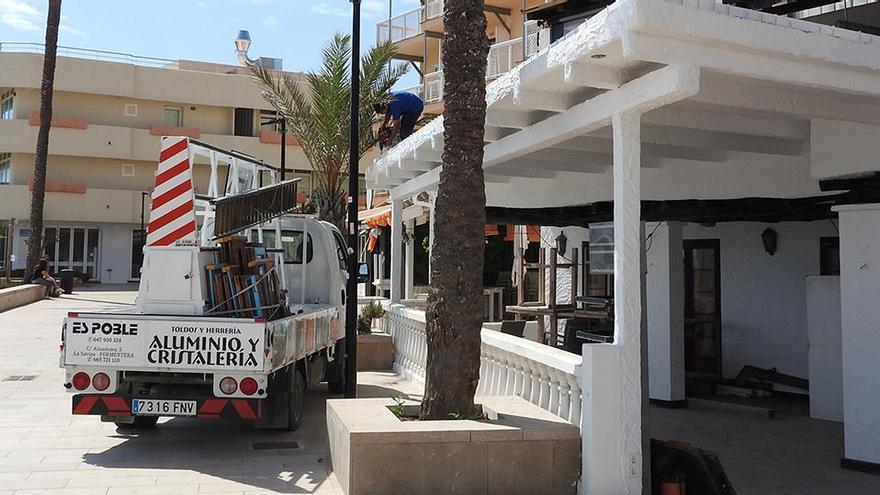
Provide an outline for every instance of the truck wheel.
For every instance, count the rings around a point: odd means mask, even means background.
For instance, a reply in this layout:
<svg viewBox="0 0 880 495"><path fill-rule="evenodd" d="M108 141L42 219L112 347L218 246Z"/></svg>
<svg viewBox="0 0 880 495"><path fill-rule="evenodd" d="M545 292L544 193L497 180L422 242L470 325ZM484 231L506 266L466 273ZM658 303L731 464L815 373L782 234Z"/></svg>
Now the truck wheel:
<svg viewBox="0 0 880 495"><path fill-rule="evenodd" d="M304 400L305 400L305 381L300 370L295 368L291 382L291 386L289 404L289 430L295 430L299 428L302 420Z"/></svg>
<svg viewBox="0 0 880 495"><path fill-rule="evenodd" d="M158 416L136 416L133 423L127 423L115 422L116 426L121 429L147 429L154 428L156 425L158 420Z"/></svg>
<svg viewBox="0 0 880 495"><path fill-rule="evenodd" d="M344 364L345 344L343 339L337 343L337 351L335 359L329 365L327 382L329 394L341 394L345 392L345 362Z"/></svg>

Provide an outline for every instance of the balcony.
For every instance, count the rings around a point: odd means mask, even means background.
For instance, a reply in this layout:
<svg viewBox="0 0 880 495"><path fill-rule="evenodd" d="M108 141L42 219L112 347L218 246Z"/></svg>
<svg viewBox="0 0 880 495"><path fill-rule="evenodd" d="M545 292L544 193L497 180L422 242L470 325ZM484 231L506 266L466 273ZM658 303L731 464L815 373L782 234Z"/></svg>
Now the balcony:
<svg viewBox="0 0 880 495"><path fill-rule="evenodd" d="M511 70L524 60L549 45L550 36L549 29L540 29L536 21L531 21L525 24L525 40L521 37L494 44L490 48L487 63L486 80L492 80ZM426 105L440 103L443 99L444 74L442 69L437 71L425 74L420 94Z"/></svg>
<svg viewBox="0 0 880 495"><path fill-rule="evenodd" d="M382 21L377 23L376 40L377 44L383 43L389 41L396 43L419 35L423 32L421 24L423 13L423 7L419 7Z"/></svg>

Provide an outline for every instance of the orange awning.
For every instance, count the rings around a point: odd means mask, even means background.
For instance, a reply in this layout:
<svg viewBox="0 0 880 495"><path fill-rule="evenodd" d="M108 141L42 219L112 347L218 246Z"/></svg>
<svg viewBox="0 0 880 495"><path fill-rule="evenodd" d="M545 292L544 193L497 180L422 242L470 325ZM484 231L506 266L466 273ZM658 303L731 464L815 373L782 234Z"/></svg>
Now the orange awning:
<svg viewBox="0 0 880 495"><path fill-rule="evenodd" d="M541 239L540 232L541 225L527 225L526 230L527 238L528 242L540 242ZM505 237L505 241L514 241L514 225L507 225L507 231Z"/></svg>
<svg viewBox="0 0 880 495"><path fill-rule="evenodd" d="M391 205L386 205L375 208L363 210L358 212L358 218L359 222L363 223L370 227L385 227L391 225Z"/></svg>
<svg viewBox="0 0 880 495"><path fill-rule="evenodd" d="M485 236L496 236L500 234L498 226L495 224L486 224L485 227Z"/></svg>

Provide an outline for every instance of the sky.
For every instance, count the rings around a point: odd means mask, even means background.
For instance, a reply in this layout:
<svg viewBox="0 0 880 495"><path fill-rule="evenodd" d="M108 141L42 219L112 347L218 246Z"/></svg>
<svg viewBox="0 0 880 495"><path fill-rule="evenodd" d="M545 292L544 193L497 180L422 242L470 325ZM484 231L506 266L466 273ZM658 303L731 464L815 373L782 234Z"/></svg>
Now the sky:
<svg viewBox="0 0 880 495"><path fill-rule="evenodd" d="M62 18L58 45L122 52L134 55L236 64L233 41L240 29L249 29L253 42L248 55L252 58L263 56L283 58L283 69L290 71L314 70L319 66L322 47L335 32L351 33L351 4L348 0L65 0L62 4ZM0 42L9 41L44 42L47 0L0 0ZM362 0L361 31L361 47L364 52L375 43L376 22L388 16L389 0ZM417 7L419 0L392 0L395 14ZM410 71L405 83L417 84L414 73Z"/></svg>

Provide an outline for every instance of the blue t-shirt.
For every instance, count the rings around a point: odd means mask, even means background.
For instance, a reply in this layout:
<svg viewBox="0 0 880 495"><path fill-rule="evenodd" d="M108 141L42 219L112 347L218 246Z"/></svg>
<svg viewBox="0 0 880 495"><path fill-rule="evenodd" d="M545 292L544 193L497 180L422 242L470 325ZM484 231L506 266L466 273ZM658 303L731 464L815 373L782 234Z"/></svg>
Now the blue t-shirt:
<svg viewBox="0 0 880 495"><path fill-rule="evenodd" d="M389 112L393 120L399 120L403 114L410 113L421 113L423 110L423 103L420 97L414 94L406 92L393 92L393 98L389 106Z"/></svg>

